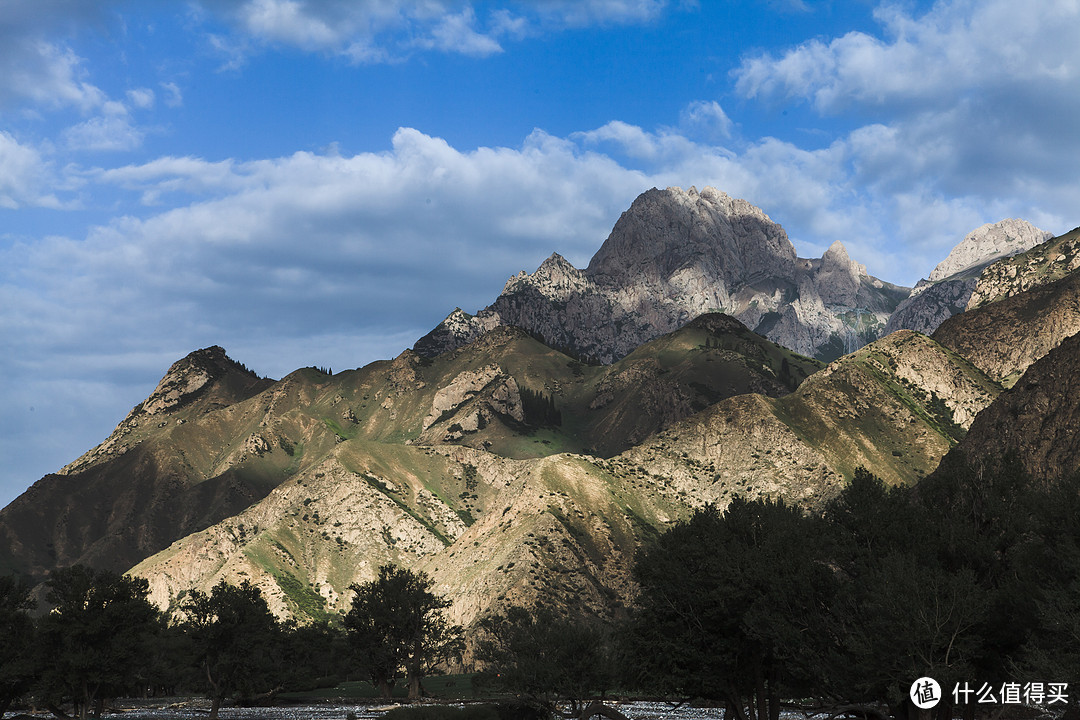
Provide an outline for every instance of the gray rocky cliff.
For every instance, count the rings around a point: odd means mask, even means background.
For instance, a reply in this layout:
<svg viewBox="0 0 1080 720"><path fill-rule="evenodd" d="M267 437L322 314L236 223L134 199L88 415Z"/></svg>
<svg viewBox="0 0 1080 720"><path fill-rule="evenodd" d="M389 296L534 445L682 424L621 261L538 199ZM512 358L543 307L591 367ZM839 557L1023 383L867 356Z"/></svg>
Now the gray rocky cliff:
<svg viewBox="0 0 1080 720"><path fill-rule="evenodd" d="M982 273L998 260L1024 252L1048 240L1052 235L1023 220L1007 219L996 223L984 225L968 234L930 274L928 278L920 281L907 299L898 306L886 325L885 334L906 328L930 335L946 320L966 309Z"/></svg>
<svg viewBox="0 0 1080 720"><path fill-rule="evenodd" d="M416 344L416 352L430 357L463 345L499 325L521 326L551 346L602 362L612 362L647 341L678 328L706 312L725 312L773 341L805 355L832 360L877 338L894 308L910 291L870 277L863 266L850 260L841 242L834 243L821 259L800 259L784 230L757 207L708 187L700 191L674 187L644 192L621 217L586 269L579 270L557 254L547 259L535 273L512 276L494 303L473 317L458 310Z"/></svg>
<svg viewBox="0 0 1080 720"><path fill-rule="evenodd" d="M1053 235L1022 219L1006 219L996 223L984 225L969 233L931 273L927 279L931 282L936 282L959 274L977 267L983 267L1001 258L1024 252L1050 239Z"/></svg>
<svg viewBox="0 0 1080 720"><path fill-rule="evenodd" d="M1072 274L1080 268L1080 227L1066 234L1035 246L1024 252L991 264L979 277L968 303L967 309L975 309L1003 299L1023 293L1033 288L1052 283Z"/></svg>

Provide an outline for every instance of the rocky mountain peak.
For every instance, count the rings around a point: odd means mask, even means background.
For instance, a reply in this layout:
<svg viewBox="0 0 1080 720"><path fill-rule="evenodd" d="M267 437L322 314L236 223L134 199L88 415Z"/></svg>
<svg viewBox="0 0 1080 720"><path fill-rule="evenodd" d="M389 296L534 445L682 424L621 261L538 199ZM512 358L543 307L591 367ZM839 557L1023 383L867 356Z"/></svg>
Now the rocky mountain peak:
<svg viewBox="0 0 1080 720"><path fill-rule="evenodd" d="M622 215L586 269L581 271L555 253L532 274L521 272L509 279L495 302L471 317L457 311L415 344L416 352L429 357L458 348L500 325L517 325L549 344L581 357L608 363L621 358L641 344L680 327L703 313L726 312L756 332L797 352L829 360L877 338L890 313L910 291L869 277L864 266L851 260L841 242L833 244L822 259L800 260L785 231L758 207L708 186L704 189L671 187L644 191Z"/></svg>
<svg viewBox="0 0 1080 720"><path fill-rule="evenodd" d="M796 254L786 232L760 209L743 200L736 200L714 188L707 187L699 193L693 187L689 192L674 186L663 190L653 189L640 195L618 221L604 244L594 256L585 272L591 278L617 283L633 279L667 279L686 267L698 265L707 267L727 283L737 282L758 274L779 272L793 275Z"/></svg>
<svg viewBox="0 0 1080 720"><path fill-rule="evenodd" d="M984 265L994 260L1026 251L1051 238L1052 234L1042 230L1024 220L1010 218L995 223L983 225L969 233L929 275L928 280L933 283L980 265Z"/></svg>
<svg viewBox="0 0 1080 720"><path fill-rule="evenodd" d="M868 278L865 266L851 260L843 244L838 240L832 243L820 260L815 263L814 281L820 296L825 303L853 308L859 304L859 292L864 278Z"/></svg>
<svg viewBox="0 0 1080 720"><path fill-rule="evenodd" d="M192 398L210 383L223 377L231 372L241 372L257 379L256 375L228 357L224 349L219 346L211 346L191 353L172 365L142 406L143 412L149 415L157 414L173 408Z"/></svg>
<svg viewBox="0 0 1080 720"><path fill-rule="evenodd" d="M98 463L120 456L147 436L159 430L165 432L175 422L186 423L185 414L194 407L200 414L229 406L257 394L273 383L270 379L262 378L228 356L221 346L211 346L193 352L173 363L146 400L134 407L105 441L61 469L63 475L84 470Z"/></svg>
<svg viewBox="0 0 1080 720"><path fill-rule="evenodd" d="M945 320L965 310L976 289L977 283L981 282L980 273L991 272L996 261L1025 252L1045 242L1051 235L1023 220L1007 219L996 223L984 225L968 234L930 274L928 279L920 280L909 298L900 304L890 318L885 330L885 334L901 329L911 329L927 334L933 333Z"/></svg>
<svg viewBox="0 0 1080 720"><path fill-rule="evenodd" d="M503 289L503 294L521 292L531 288L537 289L544 295L551 298L564 301L572 292L581 290L586 284L585 274L556 252L552 253L531 276L523 271L509 278Z"/></svg>
<svg viewBox="0 0 1080 720"><path fill-rule="evenodd" d="M845 266L851 261L844 246L839 239L833 242L822 256L823 264L843 265Z"/></svg>

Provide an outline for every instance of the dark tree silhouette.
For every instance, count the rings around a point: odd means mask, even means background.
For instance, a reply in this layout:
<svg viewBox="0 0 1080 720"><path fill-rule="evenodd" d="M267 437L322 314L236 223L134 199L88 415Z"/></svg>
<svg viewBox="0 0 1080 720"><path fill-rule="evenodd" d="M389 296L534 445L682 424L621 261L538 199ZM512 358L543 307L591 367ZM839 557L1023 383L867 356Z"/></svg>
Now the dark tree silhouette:
<svg viewBox="0 0 1080 720"><path fill-rule="evenodd" d="M212 702L210 718L216 720L222 702L229 697L249 698L272 691L275 687L279 670L279 626L259 588L245 581L238 586L229 585L223 580L208 594L195 590L182 602L181 609L185 617L181 626L188 640L190 657L195 670L193 681L203 687Z"/></svg>
<svg viewBox="0 0 1080 720"><path fill-rule="evenodd" d="M805 694L820 681L821 648L825 645L828 609L836 583L824 559L816 521L780 501L760 500L746 501L736 497L723 513L710 504L648 545L634 569L642 589L633 633L639 685L686 698L698 697L725 703L730 717L746 720L778 720L781 697Z"/></svg>
<svg viewBox="0 0 1080 720"><path fill-rule="evenodd" d="M4 715L12 702L24 694L30 687L38 673L38 669L34 661L35 629L30 613L35 604L30 597L30 586L11 576L0 576L0 648L4 648L0 655L0 718Z"/></svg>
<svg viewBox="0 0 1080 720"><path fill-rule="evenodd" d="M479 624L480 638L476 657L487 666L481 679L499 688L514 693L542 713L583 720L596 716L625 720L621 713L595 697L615 685L618 674L618 661L613 634L596 622L558 617L550 609L540 608L533 612L520 607L511 607L504 614L485 617Z"/></svg>
<svg viewBox="0 0 1080 720"><path fill-rule="evenodd" d="M40 619L38 647L44 662L41 686L46 702L55 706L69 699L74 703L78 715L85 719L93 705L95 716L99 716L106 698L119 696L146 685L151 666L152 644L161 625L158 610L148 601L149 587L145 579L77 565L56 571L47 583L46 598L55 608Z"/></svg>
<svg viewBox="0 0 1080 720"><path fill-rule="evenodd" d="M396 681L403 673L409 684L409 699L418 699L422 693L421 680L438 666L459 658L463 650L462 629L449 623L443 612L451 602L431 592L433 582L427 575L390 565L383 565L376 580L349 587L355 594L350 609L345 618L345 626L358 662L385 698L389 698Z"/></svg>

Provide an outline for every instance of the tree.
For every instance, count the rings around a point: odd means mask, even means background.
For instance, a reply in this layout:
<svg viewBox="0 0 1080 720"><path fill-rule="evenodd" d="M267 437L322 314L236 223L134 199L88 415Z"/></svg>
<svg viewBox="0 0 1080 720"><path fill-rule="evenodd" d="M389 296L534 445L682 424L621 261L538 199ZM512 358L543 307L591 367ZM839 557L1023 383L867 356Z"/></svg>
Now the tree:
<svg viewBox="0 0 1080 720"><path fill-rule="evenodd" d="M196 669L195 679L204 687L212 702L210 718L216 720L221 704L226 698L236 696L249 699L259 694L272 691L276 680L279 627L259 589L245 580L238 586L229 585L223 580L214 587L209 595L195 589L182 601L181 609L185 617L181 624L189 643L190 656Z"/></svg>
<svg viewBox="0 0 1080 720"><path fill-rule="evenodd" d="M911 490L888 488L869 472L861 471L826 511L833 537L833 561L843 582L832 611L832 627L839 655L829 674L833 691L852 703L885 702L897 717L911 716L915 709L907 696L910 682L921 676L932 676L946 689L973 678L996 684L1012 679L1010 665L1029 631L1035 611L1023 565L1032 534L1035 498L1028 478L1011 461L989 463L979 472L953 454L932 475ZM951 717L953 697L948 691L936 711L941 718ZM977 709L970 701L963 709L969 716Z"/></svg>
<svg viewBox="0 0 1080 720"><path fill-rule="evenodd" d="M462 628L448 623L442 611L451 605L449 601L431 592L433 581L425 574L387 564L379 568L377 580L350 586L355 595L345 619L345 626L358 661L385 698L390 698L393 687L403 671L409 686L408 695L411 700L419 699L421 692L421 680L438 666L460 657L463 649Z"/></svg>
<svg viewBox="0 0 1080 720"><path fill-rule="evenodd" d="M519 392L522 403L523 412L526 422L541 427L554 427L562 424L561 412L557 409L552 395L546 395L541 391L534 391L526 387L521 387Z"/></svg>
<svg viewBox="0 0 1080 720"><path fill-rule="evenodd" d="M1080 679L1080 522L1080 473L1054 483L1044 491L1039 516L1038 541L1024 560L1025 569L1031 573L1028 581L1029 593L1035 594L1037 615L1019 663L1021 670L1031 681ZM1063 717L1072 720L1080 719L1080 695L1070 683L1069 706Z"/></svg>
<svg viewBox="0 0 1080 720"><path fill-rule="evenodd" d="M479 624L481 636L476 657L487 666L481 677L490 683L521 696L530 705L546 713L584 720L598 715L616 720L625 720L623 715L594 697L614 685L618 670L613 636L597 623L558 617L548 608L538 608L534 613L519 607L511 607L503 614L484 617Z"/></svg>
<svg viewBox="0 0 1080 720"><path fill-rule="evenodd" d="M28 690L37 674L37 668L34 660L35 628L29 613L36 606L30 597L28 585L11 576L0 576L0 647L5 648L0 654L0 716L1 718L13 702Z"/></svg>
<svg viewBox="0 0 1080 720"><path fill-rule="evenodd" d="M95 716L100 716L105 698L116 697L146 685L153 640L160 627L159 611L148 601L149 585L145 579L77 565L56 571L47 583L46 598L55 608L39 621L39 648L44 661L42 681L45 700L54 705L71 698L80 717L86 719L90 706L95 705Z"/></svg>
<svg viewBox="0 0 1080 720"><path fill-rule="evenodd" d="M293 620L283 624L283 653L285 666L290 669L285 689L292 691L334 686L344 679L341 675L348 666L348 650L347 641L341 628L325 621L299 625Z"/></svg>
<svg viewBox="0 0 1080 720"><path fill-rule="evenodd" d="M708 505L648 545L636 563L635 574L642 589L632 636L640 685L666 693L725 702L730 717L748 720L777 720L782 696L809 694L819 683L820 649L826 645L827 611L836 584L817 541L820 534L816 521L780 501L734 499L725 512Z"/></svg>

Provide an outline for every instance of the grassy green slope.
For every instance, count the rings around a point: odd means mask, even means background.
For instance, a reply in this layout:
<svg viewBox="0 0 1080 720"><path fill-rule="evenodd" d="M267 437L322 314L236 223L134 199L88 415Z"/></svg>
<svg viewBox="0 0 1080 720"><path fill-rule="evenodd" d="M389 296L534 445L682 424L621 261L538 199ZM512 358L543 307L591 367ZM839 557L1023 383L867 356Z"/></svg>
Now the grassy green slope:
<svg viewBox="0 0 1080 720"><path fill-rule="evenodd" d="M330 618L347 607L351 583L373 578L379 564L390 561L428 571L453 602L453 619L465 623L509 603L570 605L600 614L620 612L633 593L629 572L638 543L706 502L726 503L735 495L778 495L810 505L821 504L861 465L871 466L891 482L912 482L930 469L999 388L971 365L922 335L899 332L814 374L784 398L748 393L725 398L666 426L640 444L610 458L553 452L574 433L604 427L612 434L635 429L621 403L653 418L665 416L648 402L650 387L691 388L700 400L746 379L765 384L812 370L815 365L716 318L657 340L610 368L581 366L520 332L504 328L476 344L424 363L412 355L332 377L302 372L253 403L261 408L274 407L255 434L277 438L263 458L303 456L292 475L264 499L235 517L182 540L134 569L150 579L155 600L167 607L188 587L208 588L219 580L252 579L261 584L277 613ZM542 430L505 417L463 437L480 448L460 441L422 446L410 430L436 414L431 408L437 394L464 377L485 379L461 398L464 409L497 399L490 388L509 381L553 394L565 418L561 426ZM595 402L607 391L614 396L606 403Z"/></svg>
<svg viewBox="0 0 1080 720"><path fill-rule="evenodd" d="M777 494L812 504L825 500L861 465L872 469L890 483L912 483L935 468L942 455L963 435L965 426L1001 391L999 386L967 361L922 335L902 330L841 359L807 379L794 393L779 399L749 396L727 399L672 427L616 459L621 472L643 468L673 480L688 496L699 492L701 500L722 502L732 494ZM711 478L713 483L703 486L700 478Z"/></svg>

